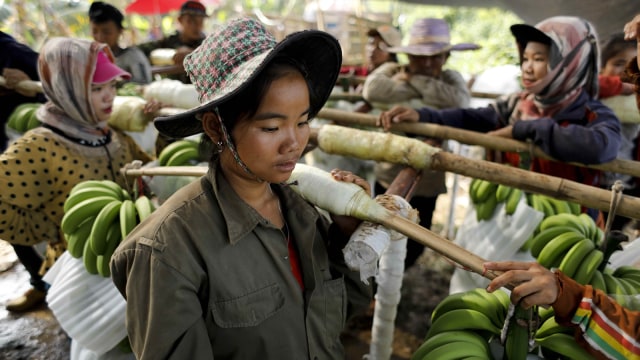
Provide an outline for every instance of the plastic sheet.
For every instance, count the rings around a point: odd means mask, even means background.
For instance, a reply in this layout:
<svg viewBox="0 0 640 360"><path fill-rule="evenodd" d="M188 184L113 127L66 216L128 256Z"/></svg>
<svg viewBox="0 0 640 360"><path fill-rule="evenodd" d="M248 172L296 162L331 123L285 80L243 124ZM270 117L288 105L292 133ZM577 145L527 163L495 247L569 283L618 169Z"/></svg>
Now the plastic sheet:
<svg viewBox="0 0 640 360"><path fill-rule="evenodd" d="M119 342L127 336L125 322L126 302L110 279L101 276L89 274L85 269L81 259L72 258L66 251L56 262L44 277L44 281L52 285L47 294L47 304L66 333L83 348L91 351L98 355L104 354L115 347Z"/></svg>
<svg viewBox="0 0 640 360"><path fill-rule="evenodd" d="M471 206L456 235L454 242L459 245L485 259L496 261L510 260L529 261L536 260L527 252L518 251L524 243L533 233L538 225L542 221L544 214L527 205L524 195L520 201L514 214L506 215L504 203L498 204L492 218L488 220L478 222L476 218L476 210ZM480 275L461 269L457 268L452 276L450 287L450 293L461 292L488 285L489 281Z"/></svg>

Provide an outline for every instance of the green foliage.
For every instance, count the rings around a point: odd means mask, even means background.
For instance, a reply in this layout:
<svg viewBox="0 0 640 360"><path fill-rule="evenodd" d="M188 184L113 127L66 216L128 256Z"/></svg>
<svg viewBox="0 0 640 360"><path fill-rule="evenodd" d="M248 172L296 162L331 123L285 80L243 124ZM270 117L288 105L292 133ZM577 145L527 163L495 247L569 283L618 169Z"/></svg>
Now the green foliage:
<svg viewBox="0 0 640 360"><path fill-rule="evenodd" d="M523 21L512 13L498 8L470 7L453 7L426 5L389 0L367 0L361 2L363 14L391 14L395 25L399 26L406 39L410 28L417 18L432 17L443 18L449 23L453 43L476 43L483 47L476 51L453 52L445 66L469 75L476 74L487 68L499 65L519 63L515 42L509 30L510 25ZM80 2L80 6L71 6L69 1L55 0L46 3L60 21L57 25L51 22L54 17L49 13L46 18L42 8L43 3L37 0L26 0L13 3L12 14L0 25L0 29L14 35L19 40L37 49L45 37L63 35L60 26L65 26L68 31L76 37L91 38L87 13L89 3ZM255 16L254 9L258 6L265 15L288 12L288 18L300 18L307 2L300 0L228 0L221 3L205 24L205 31L210 32L218 25L242 12L250 16ZM125 25L128 29L125 33L123 44L143 42L154 24L159 24L166 35L174 31L176 13L161 17L126 15ZM106 1L123 10L130 1L124 0ZM406 62L406 58L401 56L400 61ZM17 4L22 4L22 9L17 8Z"/></svg>
<svg viewBox="0 0 640 360"><path fill-rule="evenodd" d="M417 5L404 4L398 7L400 27L406 42L411 25L418 19L427 17L442 18L450 25L452 43L474 43L480 45L481 49L474 51L459 51L453 52L447 62L446 67L468 74L476 74L490 67L507 64L518 64L518 56L515 41L509 29L511 25L524 22L513 13L499 8L453 7Z"/></svg>

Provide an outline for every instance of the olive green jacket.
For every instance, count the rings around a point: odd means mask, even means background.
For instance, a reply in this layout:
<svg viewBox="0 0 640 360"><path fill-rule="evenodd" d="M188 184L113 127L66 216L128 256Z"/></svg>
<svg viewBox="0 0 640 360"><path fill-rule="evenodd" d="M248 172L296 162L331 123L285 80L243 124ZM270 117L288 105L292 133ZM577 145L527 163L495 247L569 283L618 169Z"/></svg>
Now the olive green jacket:
<svg viewBox="0 0 640 360"><path fill-rule="evenodd" d="M358 273L348 271L343 263L341 249L348 238L333 236L334 227L311 206L291 189L281 185L272 185L282 200L284 215L298 250L305 288L304 292L291 272L287 247L282 231L263 218L237 195L219 171L210 170L207 175L181 189L130 234L113 255L111 269L114 283L127 300L127 326L132 348L139 359L344 359L344 352L339 337L349 311L368 306L372 290L360 282Z"/></svg>

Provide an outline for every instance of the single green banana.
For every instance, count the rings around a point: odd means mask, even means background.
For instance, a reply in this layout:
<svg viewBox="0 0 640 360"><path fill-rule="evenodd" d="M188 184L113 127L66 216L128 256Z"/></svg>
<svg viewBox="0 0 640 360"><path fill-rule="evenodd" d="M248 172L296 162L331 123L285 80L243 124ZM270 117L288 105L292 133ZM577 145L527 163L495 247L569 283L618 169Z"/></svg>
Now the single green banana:
<svg viewBox="0 0 640 360"><path fill-rule="evenodd" d="M600 249L595 249L586 255L580 265L575 272L573 278L575 281L581 284L587 284L591 282L596 272L599 272L598 269L604 259L604 254Z"/></svg>
<svg viewBox="0 0 640 360"><path fill-rule="evenodd" d="M556 214L561 213L569 213L573 214L572 208L571 207L567 201L556 199L552 197L547 198L549 202L553 207Z"/></svg>
<svg viewBox="0 0 640 360"><path fill-rule="evenodd" d="M603 278L607 289L606 293L610 295L615 295L617 296L626 295L626 289L618 280L618 279L611 274L605 272L603 274Z"/></svg>
<svg viewBox="0 0 640 360"><path fill-rule="evenodd" d="M613 271L612 275L619 278L625 278L627 277L636 278L640 280L640 268L634 267L636 266L626 265L622 265L624 266L620 266Z"/></svg>
<svg viewBox="0 0 640 360"><path fill-rule="evenodd" d="M520 306L516 306L513 316L510 318L504 346L504 354L503 358L506 360L526 360L529 349L529 339L530 335L529 326L529 321L532 317L533 308L525 309Z"/></svg>
<svg viewBox="0 0 640 360"><path fill-rule="evenodd" d="M579 203L571 202L567 202L571 210L571 214L572 213L575 215L579 215L582 211L581 206Z"/></svg>
<svg viewBox="0 0 640 360"><path fill-rule="evenodd" d="M597 233L597 226L594 220L586 213L581 213L578 217L582 222L585 228L586 232L586 237L595 241L598 239L596 239Z"/></svg>
<svg viewBox="0 0 640 360"><path fill-rule="evenodd" d="M496 190L496 194L495 192L497 202L504 202L508 200L509 195L513 192L514 188L501 184L499 184Z"/></svg>
<svg viewBox="0 0 640 360"><path fill-rule="evenodd" d="M85 188L89 188L98 186L99 187L103 187L107 189L111 189L114 195L118 197L121 196L121 192L122 188L119 184L111 180L105 180L88 180L82 181L76 184L70 191L69 196L73 195L76 192L81 190Z"/></svg>
<svg viewBox="0 0 640 360"><path fill-rule="evenodd" d="M495 196L491 196L483 202L476 204L475 209L476 207L476 217L478 221L482 221L491 219L495 211L497 205L497 201Z"/></svg>
<svg viewBox="0 0 640 360"><path fill-rule="evenodd" d="M640 288L637 287L637 282L634 281L626 278L621 278L615 277L618 282L623 289L626 296L627 295L635 295L639 293L640 292Z"/></svg>
<svg viewBox="0 0 640 360"><path fill-rule="evenodd" d="M535 333L535 339L544 338L548 336L557 333L573 334L573 329L569 327L563 326L557 323L554 316L550 316L540 325Z"/></svg>
<svg viewBox="0 0 640 360"><path fill-rule="evenodd" d="M411 359L418 359L431 358L427 355L435 349L445 344L457 341L468 343L474 345L479 349L482 349L483 353L477 355L488 354L490 353L488 342L483 337L472 331L460 330L454 330L435 334L434 336L426 338L425 340L412 356Z"/></svg>
<svg viewBox="0 0 640 360"><path fill-rule="evenodd" d="M551 240L561 234L573 232L579 234L574 227L566 226L554 226L541 231L535 235L531 241L530 252L533 256L537 258L539 256L540 252L547 244Z"/></svg>
<svg viewBox="0 0 640 360"><path fill-rule="evenodd" d="M482 350L474 343L459 341L454 338L449 342L435 348L430 351L422 358L427 360L432 359L444 360L465 359L471 356L478 355ZM491 352L485 353L487 356Z"/></svg>
<svg viewBox="0 0 640 360"><path fill-rule="evenodd" d="M163 148L158 156L158 161L160 166L166 166L169 159L177 152L181 150L188 149L194 149L197 151L199 145L195 142L190 140L186 140L178 140L170 144Z"/></svg>
<svg viewBox="0 0 640 360"><path fill-rule="evenodd" d="M535 210L536 210L546 215L543 204L541 203L540 198L538 194L532 193L527 195L529 205Z"/></svg>
<svg viewBox="0 0 640 360"><path fill-rule="evenodd" d="M596 227L596 235L595 235L593 240L595 241L597 247L601 247L604 241L604 231L598 227Z"/></svg>
<svg viewBox="0 0 640 360"><path fill-rule="evenodd" d="M85 244L87 241L91 231L95 217L91 217L86 219L82 224L80 224L74 232L70 234L65 233L65 237L67 242L67 250L72 257L77 258L81 258L83 253Z"/></svg>
<svg viewBox="0 0 640 360"><path fill-rule="evenodd" d="M472 178L470 182L469 189L469 196L473 204L477 204L478 203L477 192L478 186L482 180L476 178Z"/></svg>
<svg viewBox="0 0 640 360"><path fill-rule="evenodd" d="M537 258L537 262L546 268L550 269L559 265L565 254L568 250L580 240L584 239L584 235L576 232L568 232L557 236L547 243L540 252Z"/></svg>
<svg viewBox="0 0 640 360"><path fill-rule="evenodd" d="M556 215L555 209L551 202L550 201L551 198L541 194L534 194L538 199L538 201L540 204L542 208L543 213L545 214L545 218L555 215Z"/></svg>
<svg viewBox="0 0 640 360"><path fill-rule="evenodd" d="M542 324L551 317L553 317L555 314L553 307L549 306L545 308L541 306L539 307L538 308L538 314L540 319L540 323Z"/></svg>
<svg viewBox="0 0 640 360"><path fill-rule="evenodd" d="M110 277L110 270L109 263L111 258L117 247L120 243L122 238L121 233L121 228L120 223L117 219L111 225L108 230L107 237L107 244L105 249L104 254L97 256L96 264L98 272L101 276L106 277Z"/></svg>
<svg viewBox="0 0 640 360"><path fill-rule="evenodd" d="M116 200L121 200L120 194L116 194L110 189L103 186L94 186L92 187L85 187L79 190L70 195L66 200L63 206L64 213L65 212L69 211L72 207L85 200L92 198L103 196L109 196Z"/></svg>
<svg viewBox="0 0 640 360"><path fill-rule="evenodd" d="M477 199L478 203L482 203L486 201L491 197L495 198L495 193L497 189L498 184L488 181L480 179L478 187L476 192L477 194Z"/></svg>
<svg viewBox="0 0 640 360"><path fill-rule="evenodd" d="M568 226L573 227L586 237L587 235L586 230L581 220L575 215L568 213L563 213L557 214L546 218L541 221L540 226L540 232L548 228L558 226Z"/></svg>
<svg viewBox="0 0 640 360"><path fill-rule="evenodd" d="M576 342L572 335L561 333L555 333L543 338L536 338L536 342L542 347L550 350L568 359L589 359L593 358L583 347Z"/></svg>
<svg viewBox="0 0 640 360"><path fill-rule="evenodd" d="M583 238L583 239L574 244L564 256L558 268L561 271L573 279L580 265L585 259L586 256L595 249L595 245L591 239L587 238Z"/></svg>
<svg viewBox="0 0 640 360"><path fill-rule="evenodd" d="M197 149L191 148L186 148L176 151L167 161L165 166L182 166L189 165L189 161L197 160L199 154Z"/></svg>
<svg viewBox="0 0 640 360"><path fill-rule="evenodd" d="M132 200L124 200L120 208L119 216L119 220L121 233L121 237L125 238L137 224L137 214L135 204Z"/></svg>
<svg viewBox="0 0 640 360"><path fill-rule="evenodd" d="M501 327L504 320L504 316L500 321L499 313L504 313L504 311L500 311L499 307L503 306L495 296L488 293L483 289L479 289L486 294L483 294L477 289L473 289L465 292L450 294L441 301L432 312L431 317L432 323L436 321L440 316L447 313L452 310L459 309L470 309L478 311L484 314L491 319L492 323L498 327Z"/></svg>
<svg viewBox="0 0 640 360"><path fill-rule="evenodd" d="M437 320L432 323L427 335L429 337L441 332L455 330L462 330L466 329L473 330L483 330L488 331L494 334L499 334L501 329L497 326L493 324L492 320L488 316L481 312L469 309L455 309L439 316Z"/></svg>
<svg viewBox="0 0 640 360"><path fill-rule="evenodd" d="M118 219L120 213L120 209L122 205L122 201L118 200L113 200L113 201L105 205L96 217L89 238L89 243L93 252L97 255L103 255L107 245L107 232L112 223Z"/></svg>
<svg viewBox="0 0 640 360"><path fill-rule="evenodd" d="M598 289L606 293L606 283L604 282L603 273L598 270L596 270L592 276L592 277L589 283L591 284L594 289Z"/></svg>
<svg viewBox="0 0 640 360"><path fill-rule="evenodd" d="M97 257L98 255L94 253L90 246L89 241L86 241L84 246L82 258L83 258L83 263L85 268L89 274L98 274L97 263Z"/></svg>
<svg viewBox="0 0 640 360"><path fill-rule="evenodd" d="M143 195L138 197L134 203L140 222L144 221L154 210L154 207L150 199L147 196Z"/></svg>
<svg viewBox="0 0 640 360"><path fill-rule="evenodd" d="M64 213L61 223L61 230L65 233L73 233L83 221L89 218L97 216L104 206L109 203L114 201L113 197L109 196L101 196L82 201L74 206Z"/></svg>
<svg viewBox="0 0 640 360"><path fill-rule="evenodd" d="M519 203L523 193L521 189L514 188L512 192L510 193L505 205L505 210L506 214L511 215L513 215L515 212Z"/></svg>

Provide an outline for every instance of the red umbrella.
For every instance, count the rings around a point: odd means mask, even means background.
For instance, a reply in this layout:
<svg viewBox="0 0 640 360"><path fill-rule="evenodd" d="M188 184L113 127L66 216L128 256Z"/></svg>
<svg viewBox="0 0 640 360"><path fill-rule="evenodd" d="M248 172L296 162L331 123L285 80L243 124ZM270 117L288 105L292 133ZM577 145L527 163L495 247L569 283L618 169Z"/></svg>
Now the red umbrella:
<svg viewBox="0 0 640 360"><path fill-rule="evenodd" d="M129 14L134 13L142 15L151 15L164 14L175 10L179 10L181 6L186 0L136 0L131 3L125 8L125 12Z"/></svg>

